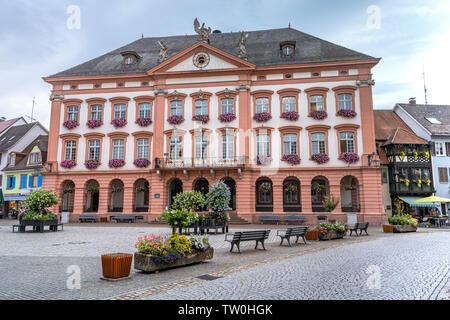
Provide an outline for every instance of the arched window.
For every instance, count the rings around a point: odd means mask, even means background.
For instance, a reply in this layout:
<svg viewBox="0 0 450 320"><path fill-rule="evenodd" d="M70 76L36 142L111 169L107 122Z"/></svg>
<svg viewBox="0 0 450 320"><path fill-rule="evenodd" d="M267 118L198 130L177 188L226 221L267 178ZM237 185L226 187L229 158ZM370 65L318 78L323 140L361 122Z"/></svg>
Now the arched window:
<svg viewBox="0 0 450 320"><path fill-rule="evenodd" d="M273 188L272 181L268 179L261 179L257 181L256 186L256 211L263 212L272 212L273 210Z"/></svg>
<svg viewBox="0 0 450 320"><path fill-rule="evenodd" d="M285 212L301 212L300 189L300 184L297 178L287 178L283 183L283 204Z"/></svg>

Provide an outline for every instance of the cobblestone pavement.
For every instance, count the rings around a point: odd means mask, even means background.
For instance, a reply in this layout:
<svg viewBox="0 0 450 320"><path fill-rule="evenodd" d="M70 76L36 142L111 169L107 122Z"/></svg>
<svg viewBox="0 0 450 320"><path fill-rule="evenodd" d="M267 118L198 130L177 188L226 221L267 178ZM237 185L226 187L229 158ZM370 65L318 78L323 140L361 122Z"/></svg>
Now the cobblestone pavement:
<svg viewBox="0 0 450 320"><path fill-rule="evenodd" d="M236 295L243 293L241 285L235 283L235 277L266 267L267 280L263 281L250 279L249 294L246 298L266 298L250 290L260 281L260 287L270 283L268 279L276 280L279 274L269 272L293 261L300 267L302 259L311 259L324 252L333 252L331 258L321 258L315 268L308 267L308 260L302 268L316 278L338 272L342 266L338 264L336 270L327 263L335 264L334 258L340 261L334 250L341 250L347 247L362 246L384 241L380 245L388 245L394 239L404 239L401 243L423 236L426 244L434 243L436 234L446 238L447 249L450 232L438 232L423 230L418 234L405 236L381 233L379 228L371 228L367 237L347 237L342 240L327 242L312 241L305 245L279 247L276 231L272 231L266 251L254 250L251 243L244 247L242 255L229 253L229 244L223 241L224 235L210 235L210 241L215 249L214 259L207 263L165 271L158 274L145 274L133 269L129 280L118 282L100 281L101 273L100 254L116 252L135 252L133 245L137 237L151 233L160 234L170 234L170 229L163 226L115 224L80 225L76 224L64 226L64 232L38 234L32 233L20 234L11 232L12 221L0 221L0 299L146 299L150 298L165 299L184 298L183 294L178 295L176 288L181 288L182 293L188 288L198 297L217 298L216 293L228 297L222 290L236 291ZM80 266L81 272L81 290L67 290L66 282L69 276L66 272L70 265ZM434 258L427 262L425 270L435 266L435 281L428 286L433 286L439 277L444 282L442 274L445 268ZM225 277L209 283L196 277L206 274ZM264 226L252 225L243 227L247 229L275 229L283 226ZM349 265L360 264L359 260L351 256L351 249L345 259ZM439 245L432 250L443 256ZM421 240L414 240L415 245L421 245ZM228 281L221 284L225 279L230 280L231 287L227 285ZM364 246L354 252L365 251ZM218 288L216 292L208 287L212 286ZM281 282L275 284L275 288L282 286ZM382 255L377 248L377 255ZM295 265L292 270L297 273ZM238 230L233 228L230 232ZM280 280L286 279L284 275Z"/></svg>

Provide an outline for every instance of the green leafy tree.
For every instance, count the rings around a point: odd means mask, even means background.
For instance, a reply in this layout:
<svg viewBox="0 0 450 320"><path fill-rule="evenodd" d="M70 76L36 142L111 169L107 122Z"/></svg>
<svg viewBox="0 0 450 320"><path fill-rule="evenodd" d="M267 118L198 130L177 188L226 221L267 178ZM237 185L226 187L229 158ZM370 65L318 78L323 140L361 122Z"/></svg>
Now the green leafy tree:
<svg viewBox="0 0 450 320"><path fill-rule="evenodd" d="M198 218L197 214L189 212L189 211L178 210L172 209L173 210L168 210L164 212L162 216L162 220L167 222L168 225L172 227L173 231L173 234L175 234L178 227L180 229L185 228L190 224L195 222Z"/></svg>
<svg viewBox="0 0 450 320"><path fill-rule="evenodd" d="M206 206L210 209L217 213L221 213L225 211L229 210L229 205L231 198L231 192L229 188L222 180L211 187L210 191L206 197Z"/></svg>
<svg viewBox="0 0 450 320"><path fill-rule="evenodd" d="M191 192L186 192L180 193L175 196L173 200L173 205L172 203L171 209L178 210L188 210L192 209L194 210L198 210L204 207L205 203L205 199L204 195L200 192L194 191L189 191Z"/></svg>
<svg viewBox="0 0 450 320"><path fill-rule="evenodd" d="M39 190L34 190L29 193L24 201L24 206L28 209L28 213L34 215L39 216L43 216L48 214L47 209L55 205L59 204L59 199L55 192L41 189L37 189ZM40 219L37 216L36 219Z"/></svg>

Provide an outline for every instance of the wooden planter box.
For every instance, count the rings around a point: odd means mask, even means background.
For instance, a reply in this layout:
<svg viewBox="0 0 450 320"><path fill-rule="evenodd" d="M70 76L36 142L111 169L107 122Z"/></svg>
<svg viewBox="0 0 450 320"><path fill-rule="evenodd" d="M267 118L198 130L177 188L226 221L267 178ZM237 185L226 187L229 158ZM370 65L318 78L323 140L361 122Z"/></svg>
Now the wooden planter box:
<svg viewBox="0 0 450 320"><path fill-rule="evenodd" d="M107 279L117 279L126 278L129 276L131 268L133 256L132 254L118 253L113 254L101 255L103 277Z"/></svg>
<svg viewBox="0 0 450 320"><path fill-rule="evenodd" d="M394 230L394 226L392 225L382 225L383 232L388 233L392 233Z"/></svg>
<svg viewBox="0 0 450 320"><path fill-rule="evenodd" d="M319 234L319 239L322 240L326 240L343 239L346 234L346 232L343 232L339 233L335 231L329 231L327 235L323 236Z"/></svg>
<svg viewBox="0 0 450 320"><path fill-rule="evenodd" d="M187 256L177 260L172 264L160 263L156 263L152 261L152 256L138 253L135 253L134 268L148 273L171 268L185 266L202 262L204 261L213 259L214 250L213 248L209 248L203 252L198 252L194 254Z"/></svg>
<svg viewBox="0 0 450 320"><path fill-rule="evenodd" d="M396 233L400 233L415 232L417 231L417 227L410 225L394 225L393 228L393 232Z"/></svg>
<svg viewBox="0 0 450 320"><path fill-rule="evenodd" d="M319 233L317 229L311 229L313 230L308 230L305 236L305 239L308 240L318 240Z"/></svg>

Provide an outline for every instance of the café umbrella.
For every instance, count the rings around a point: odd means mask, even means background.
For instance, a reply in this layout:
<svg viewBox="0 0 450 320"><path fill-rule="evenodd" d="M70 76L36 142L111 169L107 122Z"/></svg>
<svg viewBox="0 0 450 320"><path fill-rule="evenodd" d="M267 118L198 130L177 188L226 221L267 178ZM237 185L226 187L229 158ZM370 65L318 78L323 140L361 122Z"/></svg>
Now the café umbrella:
<svg viewBox="0 0 450 320"><path fill-rule="evenodd" d="M411 202L416 203L449 203L450 201L450 199L436 196L430 196L425 198L424 198L413 201Z"/></svg>

